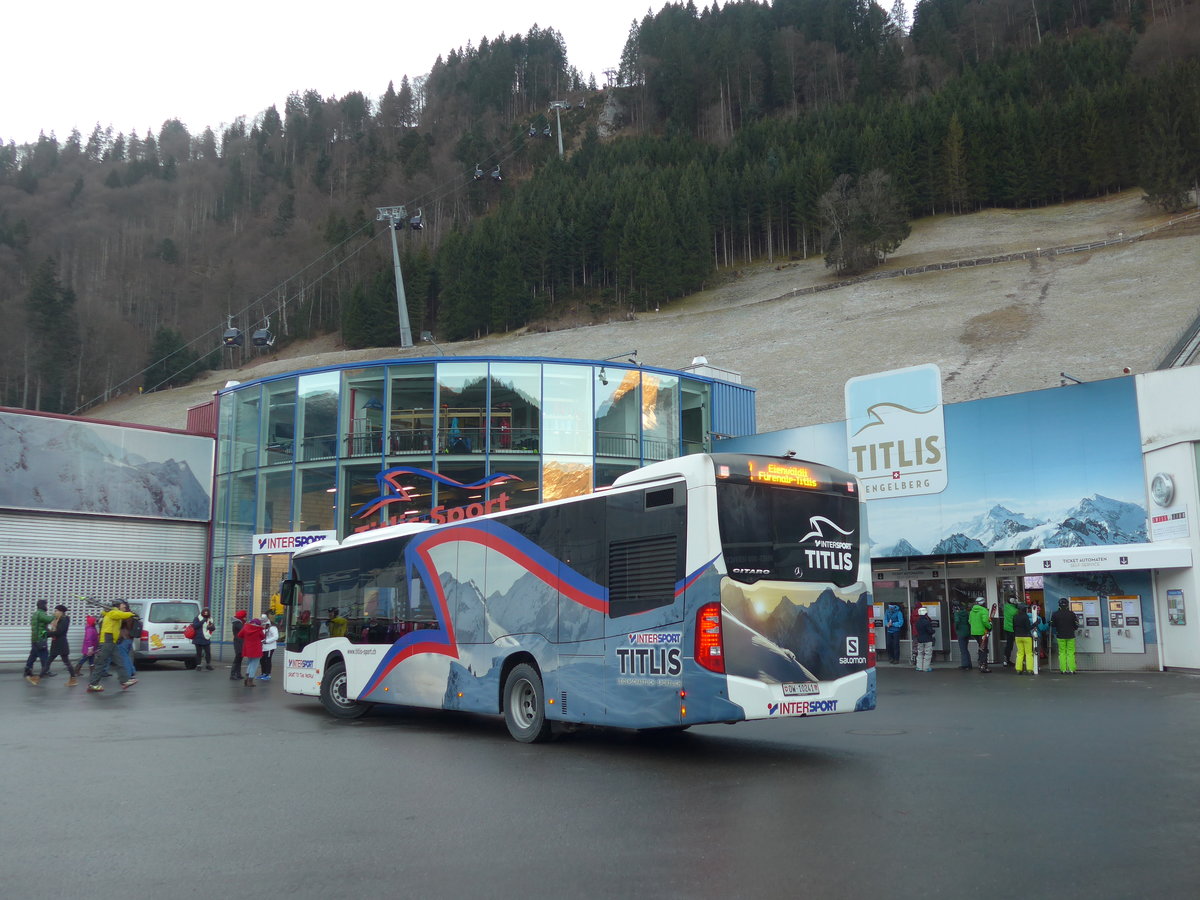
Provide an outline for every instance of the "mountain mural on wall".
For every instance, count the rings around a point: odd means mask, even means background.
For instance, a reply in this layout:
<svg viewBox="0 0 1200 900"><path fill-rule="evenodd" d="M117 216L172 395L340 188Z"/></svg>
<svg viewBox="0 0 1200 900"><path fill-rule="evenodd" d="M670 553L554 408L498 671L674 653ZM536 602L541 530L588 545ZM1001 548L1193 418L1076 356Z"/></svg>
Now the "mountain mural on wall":
<svg viewBox="0 0 1200 900"><path fill-rule="evenodd" d="M6 507L146 517L173 518L206 521L210 516L210 495L187 460L172 457L152 458L139 452L158 453L171 448L185 453L195 441L211 447L207 439L184 436L163 436L56 418L10 415L0 416L0 506ZM199 473L209 483L211 471ZM207 449L207 459L211 462L211 449Z"/></svg>
<svg viewBox="0 0 1200 900"><path fill-rule="evenodd" d="M1041 519L1018 513L998 504L973 519L952 525L944 536L931 546L921 547L904 538L892 544L872 546L872 556L879 558L935 554L981 553L987 551L1013 551L1147 542L1147 512L1141 505L1095 494L1084 498L1061 514Z"/></svg>

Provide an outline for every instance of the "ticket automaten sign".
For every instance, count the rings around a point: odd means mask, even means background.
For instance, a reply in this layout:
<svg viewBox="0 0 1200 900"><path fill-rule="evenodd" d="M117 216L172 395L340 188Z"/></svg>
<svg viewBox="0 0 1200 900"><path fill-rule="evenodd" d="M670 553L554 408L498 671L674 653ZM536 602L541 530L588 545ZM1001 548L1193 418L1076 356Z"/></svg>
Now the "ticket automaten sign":
<svg viewBox="0 0 1200 900"><path fill-rule="evenodd" d="M948 484L945 429L941 390L940 368L932 363L849 379L845 391L848 458L848 469L860 479L863 497L867 500L940 493Z"/></svg>

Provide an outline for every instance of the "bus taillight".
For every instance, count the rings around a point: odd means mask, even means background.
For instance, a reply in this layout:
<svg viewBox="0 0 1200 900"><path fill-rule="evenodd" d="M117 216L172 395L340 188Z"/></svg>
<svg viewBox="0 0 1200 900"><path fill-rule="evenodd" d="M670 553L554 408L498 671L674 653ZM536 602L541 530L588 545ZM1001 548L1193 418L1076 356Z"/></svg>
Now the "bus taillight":
<svg viewBox="0 0 1200 900"><path fill-rule="evenodd" d="M721 605L718 601L703 605L698 611L696 623L695 661L708 670L723 674L725 670L723 650Z"/></svg>
<svg viewBox="0 0 1200 900"><path fill-rule="evenodd" d="M873 621L868 620L867 637L868 659L868 666L874 667L877 661L876 638L875 628L873 626Z"/></svg>

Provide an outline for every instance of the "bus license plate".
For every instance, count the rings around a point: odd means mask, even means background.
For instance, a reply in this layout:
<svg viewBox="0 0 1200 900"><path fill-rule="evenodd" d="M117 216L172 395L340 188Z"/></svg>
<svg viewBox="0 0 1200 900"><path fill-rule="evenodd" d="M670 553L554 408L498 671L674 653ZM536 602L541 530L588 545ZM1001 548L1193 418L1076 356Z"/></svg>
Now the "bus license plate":
<svg viewBox="0 0 1200 900"><path fill-rule="evenodd" d="M819 693L819 684L812 682L806 682L802 683L783 683L783 694L786 696L794 696Z"/></svg>

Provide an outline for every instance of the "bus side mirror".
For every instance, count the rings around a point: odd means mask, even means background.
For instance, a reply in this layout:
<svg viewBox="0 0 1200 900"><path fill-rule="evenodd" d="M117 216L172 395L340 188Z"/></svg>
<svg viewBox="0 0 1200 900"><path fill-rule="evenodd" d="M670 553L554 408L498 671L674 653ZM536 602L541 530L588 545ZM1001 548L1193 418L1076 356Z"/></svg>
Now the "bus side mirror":
<svg viewBox="0 0 1200 900"><path fill-rule="evenodd" d="M296 590L300 582L290 579L286 579L281 582L279 592L280 602L284 607L294 605L296 596Z"/></svg>

